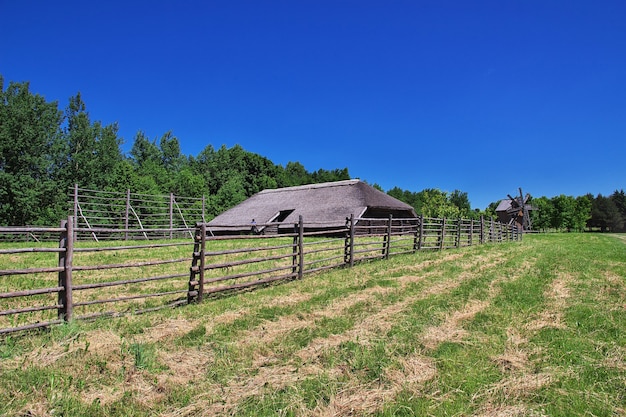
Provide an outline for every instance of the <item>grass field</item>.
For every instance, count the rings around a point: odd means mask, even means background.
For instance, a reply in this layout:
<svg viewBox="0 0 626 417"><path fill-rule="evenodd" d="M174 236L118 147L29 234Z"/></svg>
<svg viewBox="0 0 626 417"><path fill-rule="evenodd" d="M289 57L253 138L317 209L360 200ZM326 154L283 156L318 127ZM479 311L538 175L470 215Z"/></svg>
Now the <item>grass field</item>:
<svg viewBox="0 0 626 417"><path fill-rule="evenodd" d="M57 326L46 332L10 336L0 340L0 414L23 416L201 416L205 415L328 416L361 415L396 416L570 416L574 415L607 416L626 415L626 242L623 236L579 234L527 235L522 242L478 246L455 250L402 255L309 276L304 279L189 306L142 315Z"/></svg>

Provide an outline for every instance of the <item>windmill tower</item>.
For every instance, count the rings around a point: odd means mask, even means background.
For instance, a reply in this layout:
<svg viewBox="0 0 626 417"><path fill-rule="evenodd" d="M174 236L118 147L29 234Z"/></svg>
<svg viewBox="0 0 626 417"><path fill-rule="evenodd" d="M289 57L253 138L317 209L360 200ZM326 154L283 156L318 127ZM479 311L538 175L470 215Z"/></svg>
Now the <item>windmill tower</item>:
<svg viewBox="0 0 626 417"><path fill-rule="evenodd" d="M522 230L532 230L532 225L530 215L530 211L536 209L527 202L530 198L530 194L524 195L521 188L519 188L519 196L513 197L509 194L507 199L501 201L496 210L499 221L510 225L517 224L518 228Z"/></svg>

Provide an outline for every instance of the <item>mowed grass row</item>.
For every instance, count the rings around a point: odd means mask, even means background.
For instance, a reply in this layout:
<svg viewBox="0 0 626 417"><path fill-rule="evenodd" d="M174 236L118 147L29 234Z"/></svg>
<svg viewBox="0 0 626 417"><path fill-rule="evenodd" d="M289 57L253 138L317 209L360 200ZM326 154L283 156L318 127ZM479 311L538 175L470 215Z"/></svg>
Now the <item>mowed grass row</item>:
<svg viewBox="0 0 626 417"><path fill-rule="evenodd" d="M253 415L382 415L478 415L482 416L573 415L613 416L626 414L626 243L608 235L556 234L526 236L522 242L478 246L441 252L418 252L307 276L303 279L176 309L147 314L57 326L46 332L9 336L0 342L0 415L144 416Z"/></svg>

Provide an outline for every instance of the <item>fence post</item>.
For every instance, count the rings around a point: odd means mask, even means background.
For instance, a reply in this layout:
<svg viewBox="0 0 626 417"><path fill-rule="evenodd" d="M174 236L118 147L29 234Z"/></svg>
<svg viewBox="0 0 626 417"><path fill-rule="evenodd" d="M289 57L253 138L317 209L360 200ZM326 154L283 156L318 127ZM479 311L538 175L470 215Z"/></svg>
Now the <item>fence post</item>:
<svg viewBox="0 0 626 417"><path fill-rule="evenodd" d="M386 258L389 258L390 254L390 250L392 235L392 226L393 218L392 214L389 214L388 220L388 224L387 237L388 235L387 243Z"/></svg>
<svg viewBox="0 0 626 417"><path fill-rule="evenodd" d="M190 274L188 290L187 301L190 305L193 301L198 299L200 281L204 281L202 278L196 279L200 272L200 267L198 264L200 259L204 257L202 248L201 225L200 223L196 223L196 228L194 236L194 248L191 267L190 268Z"/></svg>
<svg viewBox="0 0 626 417"><path fill-rule="evenodd" d="M303 218L300 214L298 225L298 240L299 262L298 279L302 279L304 270L304 245L303 241L304 237L304 227Z"/></svg>
<svg viewBox="0 0 626 417"><path fill-rule="evenodd" d="M479 238L480 244L484 244L485 243L484 228L484 215L481 215L480 218L480 236Z"/></svg>
<svg viewBox="0 0 626 417"><path fill-rule="evenodd" d="M444 246L445 235L446 223L446 219L447 218L443 217L441 225L441 231L440 236L439 249L442 250L443 250Z"/></svg>
<svg viewBox="0 0 626 417"><path fill-rule="evenodd" d="M73 219L73 223L74 229L78 229L78 210L79 204L78 200L79 198L78 189L78 185L79 184L75 183L74 188L74 204ZM77 240L77 236L75 234L72 239Z"/></svg>
<svg viewBox="0 0 626 417"><path fill-rule="evenodd" d="M461 234L462 220L460 217L458 220L457 227L456 246L457 249L460 248L461 244L460 245L461 239Z"/></svg>
<svg viewBox="0 0 626 417"><path fill-rule="evenodd" d="M474 223L474 219L470 219L470 227L469 231L468 242L469 246L472 246L473 244Z"/></svg>
<svg viewBox="0 0 626 417"><path fill-rule="evenodd" d="M422 213L419 217L419 235L418 246L418 250L421 250L423 245L424 231L424 217Z"/></svg>
<svg viewBox="0 0 626 417"><path fill-rule="evenodd" d="M61 220L61 228L65 229L61 234L59 242L59 248L64 250L59 253L59 267L63 268L58 275L58 286L64 288L58 292L58 303L60 307L58 310L58 317L66 321L72 320L73 310L72 285L72 273L73 253L74 241L73 237L74 231L73 224L74 220L73 216L69 216L67 220Z"/></svg>
<svg viewBox="0 0 626 417"><path fill-rule="evenodd" d="M124 229L125 227L125 240L128 240L129 236L128 232L129 224L130 204L130 189L127 189L126 197L125 218Z"/></svg>
<svg viewBox="0 0 626 417"><path fill-rule="evenodd" d="M495 240L497 244L498 243L501 241L501 230L500 225L499 223L494 221Z"/></svg>
<svg viewBox="0 0 626 417"><path fill-rule="evenodd" d="M206 223L205 216L205 209L206 205L205 196L203 193L202 198L202 213L201 215L203 224L204 223Z"/></svg>
<svg viewBox="0 0 626 417"><path fill-rule="evenodd" d="M490 216L490 226L489 241L493 243L495 241L495 237L494 222L493 216Z"/></svg>
<svg viewBox="0 0 626 417"><path fill-rule="evenodd" d="M391 236L392 222L392 217L391 213L388 217L388 222L386 235L384 236L383 245L383 252L382 250L383 259L388 259L390 251Z"/></svg>
<svg viewBox="0 0 626 417"><path fill-rule="evenodd" d="M299 237L299 223L294 223L293 233L294 232L292 243L292 274L295 275L298 273L299 263L299 243L298 245Z"/></svg>
<svg viewBox="0 0 626 417"><path fill-rule="evenodd" d="M198 301L202 302L203 298L204 288L205 270L205 266L206 260L205 262L206 240L206 223L202 223L200 229L201 234L200 249L200 263L199 276L200 274L199 280Z"/></svg>
<svg viewBox="0 0 626 417"><path fill-rule="evenodd" d="M173 239L173 231L172 233L173 225L173 213L174 197L173 193L170 193L169 206L169 227L170 231L169 238L170 240Z"/></svg>
<svg viewBox="0 0 626 417"><path fill-rule="evenodd" d="M344 245L344 263L348 264L350 267L354 267L354 238L355 234L354 227L354 214L351 214L349 218L346 218L346 225L349 230L346 237L346 241Z"/></svg>

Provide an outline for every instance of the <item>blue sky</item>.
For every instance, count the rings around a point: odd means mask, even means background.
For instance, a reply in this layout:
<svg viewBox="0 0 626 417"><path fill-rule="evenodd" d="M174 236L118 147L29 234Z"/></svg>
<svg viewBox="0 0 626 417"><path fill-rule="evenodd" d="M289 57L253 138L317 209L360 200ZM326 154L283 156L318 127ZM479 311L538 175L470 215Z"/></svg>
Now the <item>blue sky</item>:
<svg viewBox="0 0 626 417"><path fill-rule="evenodd" d="M93 121L118 122L127 152L138 130L155 139L170 130L179 138L183 153L195 156L209 144L216 148L238 144L281 165L298 160L310 171L348 167L351 176L381 185L386 191L395 186L414 192L429 188L466 191L474 208L483 208L521 187L534 196L609 194L626 186L626 3L622 1L393 1L298 1L68 1L0 0L0 74L8 81L31 81L31 90L66 107L69 97L80 91Z"/></svg>

